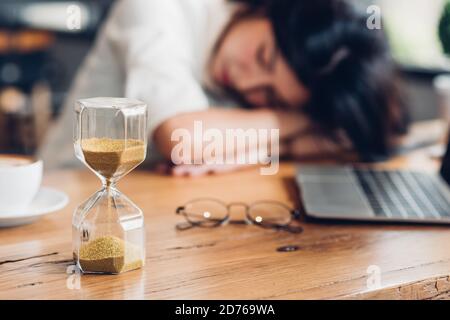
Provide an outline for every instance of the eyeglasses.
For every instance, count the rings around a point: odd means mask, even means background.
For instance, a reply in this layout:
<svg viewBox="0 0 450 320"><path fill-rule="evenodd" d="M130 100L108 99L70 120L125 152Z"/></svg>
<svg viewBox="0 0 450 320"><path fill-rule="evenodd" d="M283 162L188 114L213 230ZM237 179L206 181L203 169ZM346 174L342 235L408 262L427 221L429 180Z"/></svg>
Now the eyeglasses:
<svg viewBox="0 0 450 320"><path fill-rule="evenodd" d="M281 202L273 201L261 201L255 202L249 205L241 202L225 203L219 200L211 198L199 198L191 201L176 209L176 214L182 215L186 218L186 223L177 224L177 229L184 230L194 227L211 228L218 227L227 224L253 224L260 227L282 230L294 233L300 233L304 230L299 226L295 226L291 224L294 219L298 219L301 215L299 210L292 209ZM245 218L242 220L230 220L230 214L232 207L240 207L245 209Z"/></svg>

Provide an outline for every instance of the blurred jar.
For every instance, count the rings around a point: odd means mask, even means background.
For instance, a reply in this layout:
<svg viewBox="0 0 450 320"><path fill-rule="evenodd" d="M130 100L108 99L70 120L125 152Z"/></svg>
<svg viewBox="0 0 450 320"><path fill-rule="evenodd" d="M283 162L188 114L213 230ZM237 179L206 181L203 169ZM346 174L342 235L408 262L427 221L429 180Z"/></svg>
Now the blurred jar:
<svg viewBox="0 0 450 320"><path fill-rule="evenodd" d="M51 91L45 83L36 83L29 95L15 87L7 87L0 90L0 153L10 153L31 155L34 154L44 136L50 121L51 115Z"/></svg>
<svg viewBox="0 0 450 320"><path fill-rule="evenodd" d="M450 117L450 74L443 74L435 77L433 81L433 85L437 96L438 104L438 111L440 119L442 119L442 131L446 133L441 137L441 144L440 144L429 150L431 157L438 159L443 157L446 152L447 148L447 144L449 131Z"/></svg>
<svg viewBox="0 0 450 320"><path fill-rule="evenodd" d="M16 30L12 31L0 29L0 153L34 154L47 129L51 115L51 91L42 71L47 51L54 41L52 34L47 32L30 30Z"/></svg>
<svg viewBox="0 0 450 320"><path fill-rule="evenodd" d="M441 118L446 120L450 122L450 74L443 74L435 77L433 81L433 85L438 98L438 102L439 114Z"/></svg>

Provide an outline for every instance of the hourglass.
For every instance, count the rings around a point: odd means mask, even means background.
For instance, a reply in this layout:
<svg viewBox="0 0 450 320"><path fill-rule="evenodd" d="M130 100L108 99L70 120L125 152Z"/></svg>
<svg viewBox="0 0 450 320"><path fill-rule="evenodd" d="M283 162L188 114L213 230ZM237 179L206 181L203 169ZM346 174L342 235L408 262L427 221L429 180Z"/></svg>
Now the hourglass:
<svg viewBox="0 0 450 320"><path fill-rule="evenodd" d="M143 267L145 259L145 233L143 212L131 201L116 188L116 182L144 161L146 156L147 136L146 131L147 109L145 104L136 100L121 98L91 98L77 101L75 108L76 118L74 137L74 146L76 156L99 177L103 187L77 208L74 213L72 222L73 238L73 254L78 267L85 273L119 273Z"/></svg>

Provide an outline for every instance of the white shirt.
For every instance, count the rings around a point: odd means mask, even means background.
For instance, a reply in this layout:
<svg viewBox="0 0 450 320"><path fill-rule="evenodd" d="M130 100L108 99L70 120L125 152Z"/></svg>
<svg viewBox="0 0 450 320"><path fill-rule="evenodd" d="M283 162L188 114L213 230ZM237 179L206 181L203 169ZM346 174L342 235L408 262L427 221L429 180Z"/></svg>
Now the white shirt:
<svg viewBox="0 0 450 320"><path fill-rule="evenodd" d="M205 88L212 88L212 82L208 75L207 68L213 48L236 8L236 4L231 4L226 0L118 0L111 10L109 17L101 29L93 48L85 60L76 77L63 109L63 113L57 124L50 131L39 153L47 168L69 166L81 163L74 157L72 132L74 117L73 107L76 100L84 98L104 96L135 98L147 103L149 136L157 126L169 118L181 113L205 110L213 104Z"/></svg>

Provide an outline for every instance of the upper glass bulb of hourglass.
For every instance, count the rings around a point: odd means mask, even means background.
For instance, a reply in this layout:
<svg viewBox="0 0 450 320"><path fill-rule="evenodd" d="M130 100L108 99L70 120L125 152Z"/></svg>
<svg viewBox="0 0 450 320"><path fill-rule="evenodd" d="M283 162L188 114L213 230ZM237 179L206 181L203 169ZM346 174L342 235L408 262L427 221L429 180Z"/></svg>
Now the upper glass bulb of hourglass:
<svg viewBox="0 0 450 320"><path fill-rule="evenodd" d="M147 109L145 104L137 100L122 98L91 98L77 101L75 106L76 122L74 137L74 141L76 156L98 175L106 183L113 183L125 175L141 163L146 157L147 136L146 129L146 117Z"/></svg>

